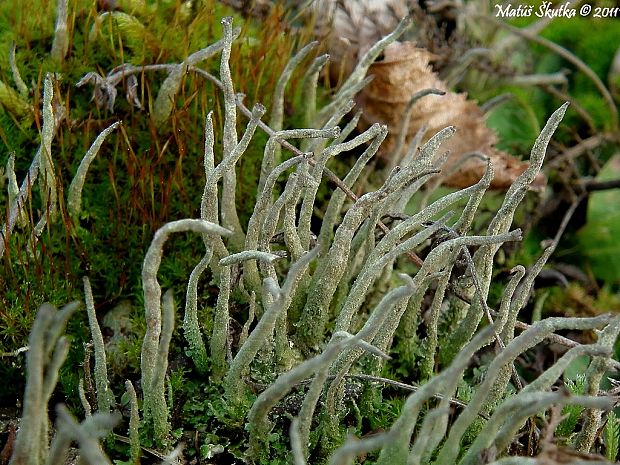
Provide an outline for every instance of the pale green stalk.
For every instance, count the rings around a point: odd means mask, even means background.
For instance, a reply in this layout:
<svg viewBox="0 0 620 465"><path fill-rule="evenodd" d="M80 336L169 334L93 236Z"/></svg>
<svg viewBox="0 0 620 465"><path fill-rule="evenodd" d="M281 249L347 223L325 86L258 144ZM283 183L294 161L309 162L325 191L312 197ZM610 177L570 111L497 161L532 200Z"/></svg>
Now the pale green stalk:
<svg viewBox="0 0 620 465"><path fill-rule="evenodd" d="M306 465L306 461L304 457L303 446L299 432L299 418L292 418L289 430L289 434L291 449L293 456L294 465Z"/></svg>
<svg viewBox="0 0 620 465"><path fill-rule="evenodd" d="M291 266L283 286L279 288L275 282L269 278L265 279L265 284L269 285L268 290L273 296L274 300L271 305L266 306L265 312L254 329L238 352L232 362L228 373L224 381L225 395L232 402L237 404L242 403L242 395L244 388L243 379L246 371L250 366L264 342L270 339L273 332L278 315L287 310L298 282L298 276L304 273L310 262L319 253L317 248L305 254Z"/></svg>
<svg viewBox="0 0 620 465"><path fill-rule="evenodd" d="M608 362L611 353L613 353L614 346L620 332L620 316L616 316L602 331L598 332L598 342L597 344L608 350L608 353L593 357L586 372L587 386L586 394L594 396L599 395L600 387L601 382L608 368ZM578 451L585 452L589 452L592 448L596 439L598 436L602 421L602 411L599 409L594 409L590 408L585 411L585 420L581 430L576 439L575 444Z"/></svg>
<svg viewBox="0 0 620 465"><path fill-rule="evenodd" d="M477 184L480 188L475 190L469 197L468 201L459 219L452 228L457 234L462 235L467 233L471 227L477 213L481 201L484 195L489 188L495 173L493 166L490 160L487 160L487 166L484 175Z"/></svg>
<svg viewBox="0 0 620 465"><path fill-rule="evenodd" d="M540 171L545 155L547 147L555 131L559 125L569 104L565 103L551 115L548 121L535 142L531 152L530 165L515 181L508 190L503 203L488 228L487 234L492 235L507 231L512 223L516 209L523 199L528 189ZM447 362L452 359L464 342L468 340L475 331L483 315L484 309L478 303L474 303L456 331L452 343L444 350L444 358ZM482 292L481 299L486 299L490 285L492 275L493 259L501 244L490 244L478 249L473 257L480 279L480 285ZM473 297L475 290L473 286L465 290L469 298Z"/></svg>
<svg viewBox="0 0 620 465"><path fill-rule="evenodd" d="M344 377L358 358L362 355L363 351L355 347L350 347L339 354L332 370L336 375L331 383L326 396L326 423L324 427L327 433L334 435L338 433L338 426L342 410L342 400L344 396ZM406 301L416 289L415 281L407 275L401 273L399 276L406 284L390 291L384 297L373 311L361 330L355 335L362 341L371 342L382 329L393 311L398 308L401 303ZM299 429L303 439L308 439L310 427L309 419L302 417L303 427Z"/></svg>
<svg viewBox="0 0 620 465"><path fill-rule="evenodd" d="M328 204L322 223L320 232L318 236L318 242L321 246L323 250L327 250L342 208L346 199L346 194L339 189L334 191ZM362 171L371 158L376 154L381 144L387 135L387 126L382 126L380 131L363 153L356 161L354 165L342 181L349 189L353 186L359 177Z"/></svg>
<svg viewBox="0 0 620 465"><path fill-rule="evenodd" d="M227 174L234 173L236 163L247 149L261 118L266 111L265 107L260 104L256 104L252 109L252 115L244 133L241 139L213 170L210 173L207 179L204 191L214 193L217 197L217 184L221 178L223 182L221 205L221 223L226 224L230 222L230 218L236 218L236 208L234 204L234 184L231 189L226 190L227 180ZM241 249L245 239L242 228L233 232L233 247ZM215 250L216 254L214 258L218 260L224 256L219 256L218 251L224 252L228 253L220 242L216 239L215 246ZM214 272L218 272L217 263L211 265ZM218 218L214 215L208 220L216 222ZM229 186L234 179L228 178Z"/></svg>
<svg viewBox="0 0 620 465"><path fill-rule="evenodd" d="M81 210L82 192L88 170L92 162L98 153L106 137L122 123L119 121L114 123L100 133L86 153L80 164L76 173L70 185L67 201L67 210L72 217L77 218Z"/></svg>
<svg viewBox="0 0 620 465"><path fill-rule="evenodd" d="M443 197L425 209L397 226L383 238L371 252L367 259L366 271L360 273L354 285L337 317L336 327L341 330L349 330L351 319L362 303L367 291L380 271L399 255L415 247L436 230L436 228L431 228L426 232L422 231L412 238L399 245L398 241L405 235L453 203L464 198L469 199L461 217L457 223L461 229L466 229L472 221L475 209L489 185L492 178L492 170L489 169L481 180L476 185Z"/></svg>
<svg viewBox="0 0 620 465"><path fill-rule="evenodd" d="M438 345L438 329L441 307L443 303L446 291L448 287L453 265L448 265L447 271L439 278L437 286L434 293L432 302L425 318L426 324L426 336L424 340L424 348L423 359L420 365L421 380L429 380L434 373L436 362L436 353Z"/></svg>
<svg viewBox="0 0 620 465"><path fill-rule="evenodd" d="M248 317L246 321L243 326L239 339L238 343L239 347L243 346L248 337L250 327L254 321L256 313L256 295L253 290L250 294L249 304Z"/></svg>
<svg viewBox="0 0 620 465"><path fill-rule="evenodd" d="M451 396L449 392L461 377L463 372L469 364L472 356L482 347L489 343L494 336L494 328L492 324L478 333L457 355L452 364L409 396L401 411L401 415L395 421L387 434L373 441L363 440L355 447L359 450L371 450L378 447L383 446L377 464L384 465L399 463L405 463L409 454L409 443L420 412L425 402L439 393L445 396Z"/></svg>
<svg viewBox="0 0 620 465"><path fill-rule="evenodd" d="M140 463L141 451L139 428L139 416L138 401L136 392L131 381L126 380L125 385L127 394L129 398L129 404L130 410L128 434L130 446L130 464L137 465Z"/></svg>
<svg viewBox="0 0 620 465"><path fill-rule="evenodd" d="M297 189L289 202L285 203L284 208L284 212L282 220L282 226L285 244L290 253L291 260L296 261L305 252L305 248L304 248L298 233L296 222L297 216L297 205L300 201L303 189ZM305 180L309 179L308 174L308 164L304 164L301 168L299 174L303 178L299 184L303 185Z"/></svg>
<svg viewBox="0 0 620 465"><path fill-rule="evenodd" d="M176 447L169 453L164 456L160 465L178 465L181 463L180 459L184 446L183 442Z"/></svg>
<svg viewBox="0 0 620 465"><path fill-rule="evenodd" d="M287 141L291 139L303 139L304 141L317 138L321 139L326 138L337 138L340 134L340 128L333 125L324 129L302 129L284 130L276 132L270 137L265 146L261 167L260 177L258 187L258 193L265 192L265 188L267 180L274 170L278 159L277 154L282 141Z"/></svg>
<svg viewBox="0 0 620 465"><path fill-rule="evenodd" d="M529 417L554 405L579 405L599 409L608 409L612 407L614 401L610 398L587 396L567 396L561 392L533 392L525 395L513 397L504 402L496 411L479 434L461 461L458 465L471 465L479 463L480 452L491 447L501 453L510 443L515 435L504 435L501 426L507 427L512 431L511 425L520 425ZM506 417L511 420L506 422Z"/></svg>
<svg viewBox="0 0 620 465"><path fill-rule="evenodd" d="M299 433L303 449L305 458L308 454L307 447L310 441L310 429L315 410L321 395L329 373L330 365L339 354L337 352L334 357L329 357L328 362L318 369L308 389L297 418L300 420L299 427ZM350 345L354 345L353 350L364 352L365 351L372 355L386 359L390 359L390 357L380 351L364 340L365 335L361 332L350 338ZM377 309L377 313L384 313L389 311L389 303L383 307ZM334 333L332 340L336 338L341 334L348 334L345 332L337 332ZM332 341L331 340L324 352L327 352ZM328 432L330 430L325 430L323 434ZM336 436L331 436L332 441ZM347 350L346 346L341 349ZM335 418L332 417L327 420Z"/></svg>
<svg viewBox="0 0 620 465"><path fill-rule="evenodd" d="M330 250L321 261L313 277L308 294L308 298L298 325L297 337L305 350L317 348L324 332L329 315L329 307L339 282L346 270L352 238L363 221L373 212L382 208L382 202L390 193L399 189L410 179L411 171L404 170L388 179L384 185L377 191L366 194L358 199L346 214L341 225L337 230Z"/></svg>
<svg viewBox="0 0 620 465"><path fill-rule="evenodd" d="M49 304L44 304L40 307L32 327L29 339L29 350L26 356L26 373L27 379L23 402L22 418L19 431L14 444L10 465L38 465L43 464L48 454L48 403L55 387L58 377L58 371L68 352L68 341L63 337L59 338L68 318L78 307L79 303L71 303L59 311Z"/></svg>
<svg viewBox="0 0 620 465"><path fill-rule="evenodd" d="M352 319L364 302L367 294L374 281L377 279L384 267L401 255L413 249L425 241L440 229L442 223L438 222L430 227L424 229L402 243L392 248L389 252L379 258L372 252L368 258L364 267L360 272L355 281L343 305L338 314L336 322L336 330L349 331Z"/></svg>
<svg viewBox="0 0 620 465"><path fill-rule="evenodd" d="M284 162L273 170L266 179L263 190L259 192L253 212L248 224L246 237L245 250L254 250L258 248L262 227L266 217L273 203L273 189L278 178L282 174L287 170L303 161L303 157L299 156L290 159ZM252 291L259 292L261 287L261 278L259 274L257 264L251 260L244 263L244 284Z"/></svg>
<svg viewBox="0 0 620 465"><path fill-rule="evenodd" d="M282 211L286 205L292 204L293 200L298 196L299 189L303 187L307 180L307 176L302 172L297 172L290 175L288 180L282 193L268 210L263 223L259 236L258 249L269 252L271 248L270 243L277 230ZM276 272L272 262L261 262L263 276L277 279ZM299 171L304 168L302 166Z"/></svg>
<svg viewBox="0 0 620 465"><path fill-rule="evenodd" d="M28 223L28 219L27 212L22 207L22 206L18 200L19 198L20 190L17 181L15 170L15 154L13 151L9 156L6 167L8 198L8 205L12 206L14 205L18 209L17 220L16 218L17 224L21 227L25 227Z"/></svg>
<svg viewBox="0 0 620 465"><path fill-rule="evenodd" d="M249 456L257 458L261 456L268 439L269 434L273 426L266 414L298 383L314 373L324 368L328 368L331 363L346 346L357 343L360 338L343 332L336 332L330 342L321 354L298 365L288 372L281 374L275 382L262 392L254 403L248 415L248 427L250 434L250 443Z"/></svg>
<svg viewBox="0 0 620 465"><path fill-rule="evenodd" d="M231 289L231 268L228 264L221 269L219 290L216 305L213 326L213 332L210 341L210 354L212 379L217 382L221 380L227 371L226 356L227 342L229 338L229 300Z"/></svg>
<svg viewBox="0 0 620 465"><path fill-rule="evenodd" d="M315 41L306 45L291 58L286 65L277 83L272 96L272 109L269 124L270 128L276 131L281 131L283 126L284 106L284 95L285 89L294 71L305 58L319 43ZM315 95L304 95L305 101L315 101ZM312 66L318 68L314 73L318 74L322 65L315 62ZM276 159L279 160L279 153L276 153ZM316 89L316 83L312 88ZM323 57L318 57L319 61ZM278 147L277 152L281 149ZM325 57L323 64L326 59Z"/></svg>
<svg viewBox="0 0 620 465"><path fill-rule="evenodd" d="M511 322L511 306L517 287L522 281L525 274L525 268L519 264L511 270L511 278L504 290L498 313L498 317L504 320L503 328L498 331L499 337L504 345L512 341L513 337L512 335L509 340L505 339L501 336L508 326L512 324L512 329L509 331L514 331L514 322ZM486 400L481 409L482 412L489 413L495 405L497 401L506 395L508 383L513 372L513 365L509 364L500 369L493 385L490 389Z"/></svg>
<svg viewBox="0 0 620 465"><path fill-rule="evenodd" d="M474 352L489 342L488 330L494 332L504 324L502 320L498 319L474 338L458 353L453 363L424 385L409 398L400 416L392 426L396 439L387 447L383 449L378 463L382 465L405 462L408 452L406 446L410 441L422 403L429 392L438 381L442 387L440 393L445 396L452 397L463 370ZM520 239L520 230L511 233L494 236L466 236L448 240L442 243L432 250L426 258L422 267L413 279L415 284L415 288L421 291L420 285L426 276L441 270L455 260L455 255L463 246L493 243L499 243ZM382 338L391 337L401 319L402 313L390 317L383 327ZM376 346L381 349L382 345L375 342Z"/></svg>
<svg viewBox="0 0 620 465"><path fill-rule="evenodd" d="M386 36L375 44L361 57L356 66L338 92L334 97L332 102L321 110L318 114L316 121L320 123L322 121L332 114L335 109L341 106L344 102L349 100L369 82L364 79L368 70L380 54L388 45L392 43L411 26L411 17L405 17L398 25L394 31Z"/></svg>
<svg viewBox="0 0 620 465"><path fill-rule="evenodd" d="M201 215L201 219L216 223L219 221L218 210L217 181L208 183L206 181L210 179L215 169L215 162L214 147L215 137L213 123L213 112L211 111L206 115L204 132L205 136L203 165L205 176L205 185L203 189L203 193L201 199L201 206L200 211ZM218 179L222 176L218 172Z"/></svg>
<svg viewBox="0 0 620 465"><path fill-rule="evenodd" d="M228 301L231 290L230 275L232 265L240 264L252 260L256 260L262 263L271 263L282 257L266 252L250 250L228 256L220 260L220 266L222 266L220 289L217 300L213 334L211 341L211 347L212 373L215 380L221 379L225 376L227 369L226 359L227 351L227 344L229 340L228 321L229 317L228 308Z"/></svg>
<svg viewBox="0 0 620 465"><path fill-rule="evenodd" d="M60 370L69 352L69 344L68 340L65 336L61 336L53 346L52 339L48 340L49 345L48 348L49 352L47 356L49 360L44 369L44 375L42 389L42 400L43 414L45 419L41 424L41 428L40 437L43 445L42 454L42 459L45 458L45 452L47 449L50 435L49 430L49 424L48 405L56 387L60 374Z"/></svg>
<svg viewBox="0 0 620 465"><path fill-rule="evenodd" d="M162 258L163 246L170 234L177 232L193 231L201 234L220 235L229 235L229 231L215 224L203 220L186 219L167 223L157 230L145 257L143 266L142 275L146 321L146 330L141 355L142 386L151 386L157 390L146 389L144 400L144 421L153 421L155 426L156 440L163 442L168 433L167 418L167 410L165 405L164 382L165 371L161 373L161 366L157 366L163 355L168 349L166 344L171 334L164 334L160 342L162 331L161 289L157 280L157 274Z"/></svg>
<svg viewBox="0 0 620 465"><path fill-rule="evenodd" d="M34 237L39 237L45 226L53 216L56 210L57 198L56 176L51 151L52 140L55 132L55 117L52 104L53 100L53 84L51 75L47 74L44 81L44 89L42 115L43 115L43 125L41 133L41 149L40 164L41 172L39 177L43 209L44 211L38 223L35 225L33 233ZM32 184L34 179L29 179Z"/></svg>
<svg viewBox="0 0 620 465"><path fill-rule="evenodd" d="M264 114L266 110L264 106L260 104L256 104L252 109L252 116L240 141L233 146L223 157L222 160L212 172L207 180L207 186L211 189L215 186L220 179L225 178L226 174L234 170L236 163L246 150L257 127L260 119ZM222 221L224 221L225 211L226 207L222 205ZM224 203L224 195L222 198L222 204Z"/></svg>
<svg viewBox="0 0 620 465"><path fill-rule="evenodd" d="M69 44L69 40L67 27L68 5L68 0L57 0L56 15L56 22L52 46L50 54L52 59L58 63L62 63L68 52Z"/></svg>
<svg viewBox="0 0 620 465"><path fill-rule="evenodd" d="M75 419L64 405L60 404L56 409L58 428L62 428L72 439L78 442L81 461L89 465L112 465L112 463L103 451L99 443L99 438L107 435L118 422L118 416L106 414L96 414L90 417L80 424Z"/></svg>
<svg viewBox="0 0 620 465"><path fill-rule="evenodd" d="M422 463L429 463L431 454L434 449L442 440L446 430L451 411L450 406L450 398L443 395L439 405L428 412L425 416L410 453L407 461L407 465L419 465Z"/></svg>
<svg viewBox="0 0 620 465"><path fill-rule="evenodd" d="M83 280L85 300L92 340L93 340L95 363L94 374L97 394L98 408L98 412L103 413L109 413L115 403L113 394L109 386L107 368L105 348L103 337L97 320L91 286L88 277L84 276Z"/></svg>
<svg viewBox="0 0 620 465"><path fill-rule="evenodd" d="M412 24L412 18L408 16L401 20L395 29L389 34L377 42L360 58L356 67L351 73L345 82L342 86L342 92L361 80L366 74L368 70L378 57L385 49L389 45L398 39Z"/></svg>
<svg viewBox="0 0 620 465"><path fill-rule="evenodd" d="M92 414L92 409L90 404L86 396L86 394L84 388L84 382L83 378L80 377L80 379L78 385L78 395L80 399L80 401L85 413L85 417L90 417Z"/></svg>
<svg viewBox="0 0 620 465"><path fill-rule="evenodd" d="M334 145L342 143L347 140L349 135L357 128L359 120L363 112L359 110L349 119L346 124L342 129L339 136L335 139L334 139L330 145Z"/></svg>
<svg viewBox="0 0 620 465"><path fill-rule="evenodd" d="M280 256L267 252L260 251L256 250L245 250L245 251L230 255L220 260L220 266L229 266L242 263L249 260L256 260L269 262L273 262L281 258Z"/></svg>
<svg viewBox="0 0 620 465"><path fill-rule="evenodd" d="M236 128L237 121L236 106L236 96L234 91L229 64L233 39L232 17L226 17L221 20L223 27L223 39L224 45L221 56L220 65L220 76L224 101L224 123L222 139L222 159L227 159L233 152L238 144L238 140ZM234 165L223 172L221 215L221 225L233 231L232 239L236 248L242 246L244 238L236 207L236 174ZM239 154L239 156L246 150L247 144ZM261 116L265 112L262 108ZM247 129L252 123L251 119ZM235 162L240 158L236 157ZM260 119L259 115L256 120Z"/></svg>
<svg viewBox="0 0 620 465"><path fill-rule="evenodd" d="M354 100L349 100L342 105L336 108L336 109L325 122L321 127L325 129L337 126L345 115L346 115L354 108L355 104ZM312 152L314 156L324 150L327 141L323 139L316 140L303 140L301 143L301 150L305 152ZM334 145L333 141L330 145Z"/></svg>
<svg viewBox="0 0 620 465"><path fill-rule="evenodd" d="M323 172L329 159L343 152L349 151L377 137L379 133L384 130L381 125L375 124L364 132L350 141L324 149L315 160L315 164L310 173L313 181L305 190L298 223L299 236L305 249L309 247L311 231L310 225L315 202L320 182L323 176Z"/></svg>
<svg viewBox="0 0 620 465"><path fill-rule="evenodd" d="M62 421L56 421L56 433L51 443L49 451L44 465L54 465L66 463L68 453L73 439L68 429ZM87 419L91 416L87 415Z"/></svg>
<svg viewBox="0 0 620 465"><path fill-rule="evenodd" d="M405 146L407 136L409 135L409 126L414 106L419 100L428 95L444 95L445 91L432 88L421 90L412 95L405 107L404 112L401 118L399 127L396 132L397 136L395 147L390 154L386 157L387 162L383 172L388 173L400 162L401 165L406 166L402 161L407 154L408 153L402 153Z"/></svg>
<svg viewBox="0 0 620 465"><path fill-rule="evenodd" d="M188 281L183 327L184 336L189 346L189 354L200 374L205 374L208 369L208 358L198 320L197 296L199 280L211 261L215 249L218 256L226 256L228 253L221 237L203 234L202 237L205 248L205 253L199 262L192 271ZM215 169L214 144L215 137L212 119L212 112L208 112L205 122L205 138L203 164L205 175L205 183L201 200L200 215L201 219L214 223L218 223L218 200L217 183L206 183Z"/></svg>
<svg viewBox="0 0 620 465"><path fill-rule="evenodd" d="M307 127L311 127L315 126L316 106L316 94L319 75L322 69L329 60L329 54L324 54L314 59L312 63L305 74L301 93L304 97L304 103L305 107L304 116L304 122Z"/></svg>
<svg viewBox="0 0 620 465"><path fill-rule="evenodd" d="M388 432L380 432L363 439L355 437L350 438L332 454L327 465L349 465L353 464L356 458L360 455L379 449L393 440L394 436L391 430Z"/></svg>
<svg viewBox="0 0 620 465"><path fill-rule="evenodd" d="M571 348L558 360L549 368L528 385L524 387L521 393L526 393L530 392L543 391L551 389L553 385L562 375L571 363L576 359L584 356L595 357L604 357L608 359L611 354L611 350L609 348L599 344L592 344L588 345L580 345Z"/></svg>
<svg viewBox="0 0 620 465"><path fill-rule="evenodd" d="M426 174L420 177L403 191L402 195L396 196L393 201L394 206L390 209L392 213L404 213L412 197L425 185L441 171L441 167L448 157L441 157Z"/></svg>
<svg viewBox="0 0 620 465"><path fill-rule="evenodd" d="M198 282L203 272L207 269L212 257L212 252L210 246L205 255L193 269L188 280L184 318L183 321L183 331L185 339L189 346L189 355L194 363L198 373L204 375L208 371L209 361L198 320L197 296L198 290Z"/></svg>
<svg viewBox="0 0 620 465"><path fill-rule="evenodd" d="M180 89L183 78L187 72L188 68L192 67L223 50L226 44L226 38L223 39L203 49L192 54L181 63L177 65L170 71L168 76L163 82L154 103L151 114L154 122L158 126L162 125L169 117L172 112L174 101ZM240 29L234 29L228 39L231 43L240 33Z"/></svg>
<svg viewBox="0 0 620 465"><path fill-rule="evenodd" d="M164 294L162 301L162 306L163 312L161 336L157 349L156 360L153 368L150 386L144 390L144 415L145 421L152 421L156 441L157 441L165 447L170 434L169 413L172 407L172 399L169 395L169 402L166 404L165 389L166 376L168 365L168 354L174 328L175 312L175 308L172 291L170 290Z"/></svg>
<svg viewBox="0 0 620 465"><path fill-rule="evenodd" d="M320 263L314 275L305 309L300 324L303 328L302 335L303 340L313 340L313 346L323 332L329 312L329 303L332 299L338 283L342 277L346 267L353 235L365 218L379 211L385 211L387 202L391 194L405 187L414 180L416 168L408 167L401 170L396 170L378 191L364 195L349 209L342 223L336 232L332 246L325 258Z"/></svg>
<svg viewBox="0 0 620 465"><path fill-rule="evenodd" d="M520 311L524 306L529 296L536 277L540 272L553 251L554 247L550 247L544 250L542 255L532 267L528 269L518 287L514 290L514 294L509 301L502 300L501 304L500 313L503 314L505 305L509 305L507 321L500 333L499 337L504 345L510 343L514 337L514 331L518 315ZM484 406L481 408L487 414L493 407L497 401L505 395L508 384L513 373L513 369L512 365L506 365L500 371L496 377L494 385L491 389Z"/></svg>
<svg viewBox="0 0 620 465"><path fill-rule="evenodd" d="M408 150L403 156L400 162L401 166L409 166L413 161L415 159L418 152L418 148L420 148L425 135L428 129L427 125L423 125L416 133L409 145ZM425 207L425 204L421 209Z"/></svg>
<svg viewBox="0 0 620 465"><path fill-rule="evenodd" d="M16 44L12 42L9 55L9 63L14 81L19 93L23 98L27 98L29 93L28 87L23 80L16 62Z"/></svg>

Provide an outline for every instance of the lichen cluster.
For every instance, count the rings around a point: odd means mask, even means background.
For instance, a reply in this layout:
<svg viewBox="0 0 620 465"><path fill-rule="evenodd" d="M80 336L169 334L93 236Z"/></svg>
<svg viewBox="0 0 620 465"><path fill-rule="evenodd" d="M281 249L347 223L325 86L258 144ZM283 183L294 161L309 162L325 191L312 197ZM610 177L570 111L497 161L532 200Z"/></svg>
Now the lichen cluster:
<svg viewBox="0 0 620 465"><path fill-rule="evenodd" d="M410 198L442 168L441 144L459 128L447 127L419 148L414 143L377 190L355 195L356 184L388 131L378 124L353 137L354 124L343 120L352 107L351 99L366 82L366 71L385 47L407 28L408 20L369 50L327 106L320 108L315 101L317 78L328 57L316 57L304 77L306 108L304 129L284 129L284 91L295 68L307 57L314 44L301 48L284 70L276 86L269 113L260 103L249 110L233 87L230 66L231 47L238 34L230 18L224 18L222 39L176 64L119 67L106 76L89 74L79 83L93 85L95 93L113 107L117 84L130 76L155 70L167 72L150 114L155 126L167 122L184 75L194 73L219 87L224 98L221 153L215 153L216 130L211 112L199 124L204 127L204 188L198 217L169 221L156 231L142 264L142 286L146 331L141 348L141 404L133 383L126 381L132 463L140 461L140 436L149 435L172 463L177 457L170 418L174 402L170 387L168 362L178 311L171 289L162 295L160 265L164 254L175 255L173 234L189 231L201 235L203 250L195 250L195 267L187 277L181 332L195 372L220 390L229 419L243 423L247 433L245 459L251 463L276 463L287 459L296 463L352 464L361 454L374 453L378 464L472 464L490 456L489 463L534 463L528 458L502 457L527 419L554 406L577 405L585 407L585 421L572 442L577 450L589 453L602 422L602 412L614 406L611 397L598 396L600 380L611 362L611 350L620 329L620 317L546 318L517 333L517 318L527 302L534 280L558 242L553 241L532 268L514 267L496 310L487 303L495 256L503 243L521 240L520 229L511 230L514 214L540 170L547 147L567 108L565 104L552 114L533 146L529 167L507 191L485 234L472 235L472 224L493 175L491 163L477 184L444 196L411 215L404 210ZM89 279L84 277L84 291L95 354L96 414L85 395L81 396L87 418L79 425L63 406L58 408L54 438L49 446L47 406L69 347L61 331L76 303L58 312L47 304L40 308L29 343L23 418L10 464L60 463L71 442L76 440L85 463L110 463L98 443L114 425L117 396L108 379L104 341L97 322ZM9 241L36 180L44 200L40 219L22 227L36 238L57 218L63 193L58 184L51 145L59 115L52 105L54 75L44 77L42 143L18 192L13 188L3 233ZM372 404L382 394L372 383L355 399L346 392L348 379L388 381L380 377L391 356L417 362L418 383L386 430L361 438L346 435L347 418L353 410L362 420L373 415ZM573 346L535 380L523 388L513 365L518 356L546 339L572 344L556 335L557 330L597 330L597 343ZM236 196L239 188L235 168L256 132L267 133L254 208L246 225L241 223ZM79 218L88 169L105 137L120 126L116 122L102 132L85 155L68 189L67 210L71 218ZM591 357L585 394L574 396L551 389L571 361L584 354ZM291 413L289 454L275 448L273 433L283 421L272 413L275 407L300 385L303 393L297 410ZM495 354L465 405L456 403L457 391L475 354L486 348ZM212 332L206 332L199 316L200 284L207 274L217 283L218 293L212 316ZM59 62L66 52L66 3L59 1L52 57ZM250 307L238 342L233 343L230 327L233 297ZM362 154L342 180L327 167L332 158L354 149ZM327 179L334 191L326 205L317 204L319 185ZM220 53L219 78L197 65ZM313 230L315 209L323 209L321 230ZM422 261L415 254L421 245L433 243ZM241 120L248 120L240 138L236 130ZM383 222L388 215L396 219L388 228ZM512 377L516 392L507 389Z"/></svg>

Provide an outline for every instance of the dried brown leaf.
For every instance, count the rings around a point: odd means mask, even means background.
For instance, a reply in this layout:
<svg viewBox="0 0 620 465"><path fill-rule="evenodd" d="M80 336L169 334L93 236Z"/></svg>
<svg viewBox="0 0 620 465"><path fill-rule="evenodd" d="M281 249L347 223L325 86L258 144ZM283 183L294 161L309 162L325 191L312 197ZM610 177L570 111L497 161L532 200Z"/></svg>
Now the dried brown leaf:
<svg viewBox="0 0 620 465"><path fill-rule="evenodd" d="M431 63L438 58L427 50L416 46L414 42L396 42L386 47L382 59L371 65L368 74L375 76L373 81L355 97L358 105L363 111L359 126L364 129L377 122L387 124L390 132L380 151L382 158L403 156L395 153L400 129L404 127L406 141L411 140L423 125L427 126L425 141L442 129L448 126L456 126L457 133L442 145L442 150L449 151L449 157L442 170L443 184L454 187L467 187L477 182L483 174L486 166L485 157L490 158L495 170L495 177L490 187L496 189L506 189L528 167L528 163L519 160L513 156L495 148L498 138L494 131L486 125L484 113L477 103L467 98L467 94L450 92L447 85L433 70ZM337 4L331 0L323 0L323 4L331 7L332 29L329 42L333 65L331 69L333 78L342 72L346 75L352 70L358 59L369 47L396 24L398 16L407 14L408 9L406 0L356 1L342 1ZM412 96L420 91L432 88L447 92L442 96L431 95L420 99L413 105L410 121L403 126L403 119ZM545 180L542 175L534 182L535 187L543 187Z"/></svg>
<svg viewBox="0 0 620 465"><path fill-rule="evenodd" d="M545 444L541 453L536 458L538 464L543 465L552 465L571 464L577 462L586 462L603 463L605 462L605 458L599 455L580 452L573 449L558 446L554 444Z"/></svg>

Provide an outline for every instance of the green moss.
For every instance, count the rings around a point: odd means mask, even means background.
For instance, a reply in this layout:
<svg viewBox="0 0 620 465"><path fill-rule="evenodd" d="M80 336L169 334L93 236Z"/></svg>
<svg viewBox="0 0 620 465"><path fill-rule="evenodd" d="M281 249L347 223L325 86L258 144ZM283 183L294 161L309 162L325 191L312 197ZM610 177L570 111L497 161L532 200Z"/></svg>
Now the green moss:
<svg viewBox="0 0 620 465"><path fill-rule="evenodd" d="M187 76L168 124L156 130L144 110L135 109L125 101L120 85L114 115L96 107L91 99L92 87L75 88L75 83L88 71L106 72L123 63L142 64L178 62L191 53L215 41L221 34L219 18L232 13L216 1L194 2L189 10L186 4L170 1L104 17L93 30L98 12L91 1L69 1L69 21L70 51L61 67L48 58L53 32L55 2L41 1L36 4L0 5L0 80L14 86L8 63L9 43L14 40L17 46L16 60L23 80L32 87L28 102L36 110L31 120L25 120L11 107L0 108L0 163L4 164L10 152L15 152L18 183L23 179L37 146L40 117L38 112L43 76L49 72L60 71L63 80L56 86L57 96L65 103L69 118L61 124L51 149L61 185L68 185L84 153L99 132L114 121L123 120L122 128L109 136L91 167L86 180L81 216L76 224L62 222L48 226L49 232L41 243L42 261L34 261L23 251L27 240L16 233L3 260L6 271L0 298L9 310L0 317L0 331L6 332L1 349L8 350L23 345L32 320L32 310L48 299L59 305L82 294L74 285L84 273L93 281L96 302L113 302L125 297L135 301L141 293L138 281L143 255L155 229L166 221L196 215L199 207L204 175L202 167L203 145L202 122L208 110L216 110L216 121L222 121L220 93L202 79L192 75ZM236 21L244 25L241 38L235 43L231 60L235 88L247 94L251 100L268 103L279 74L295 47L295 42L284 36L283 11L276 11L268 20L269 27L263 28L250 22ZM256 167L260 163L265 136L258 136L239 165L240 188L238 193L242 222L247 222L255 199ZM171 245L176 251L163 265L167 279L163 285L175 286L185 282L193 265L193 251L203 246L196 238L180 237ZM149 108L164 77L164 72L139 76L139 97L144 108ZM28 206L36 220L41 208L39 195L35 192ZM218 59L204 63L207 69L218 75ZM51 273L43 275L42 270L52 262ZM3 188L0 199L6 202L6 192ZM20 307L27 310L16 320Z"/></svg>

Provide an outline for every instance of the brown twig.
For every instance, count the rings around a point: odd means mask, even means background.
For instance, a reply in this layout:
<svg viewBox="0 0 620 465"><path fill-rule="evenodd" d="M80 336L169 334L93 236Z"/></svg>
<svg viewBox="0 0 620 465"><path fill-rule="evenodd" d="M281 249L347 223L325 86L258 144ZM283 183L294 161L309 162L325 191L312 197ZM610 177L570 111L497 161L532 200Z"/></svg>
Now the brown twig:
<svg viewBox="0 0 620 465"><path fill-rule="evenodd" d="M419 387L394 380L377 376L365 374L346 374L343 378L350 379L368 381L388 385L400 389L412 392L416 392L419 388ZM251 380L247 379L245 380L254 390L261 391L268 387L268 385L261 383L257 383ZM464 408L467 408L467 403L454 398L449 398L449 402L454 405ZM309 385L312 381L312 379L306 379L296 384L296 386L304 386ZM478 412L478 416L486 420L491 418L483 412ZM436 393L432 397L440 400L444 399L444 395ZM329 375L326 379L326 381L331 381L335 379L337 375Z"/></svg>
<svg viewBox="0 0 620 465"><path fill-rule="evenodd" d="M144 452L159 460L165 460L167 456L153 449L144 446L140 446L140 449ZM113 433L113 437L117 440L126 444L131 444L131 443L128 437L120 435L116 433Z"/></svg>
<svg viewBox="0 0 620 465"><path fill-rule="evenodd" d="M401 389L416 392L419 388L415 386L400 382L386 378L365 374L347 374L344 378L365 380L378 383L386 384ZM467 403L466 403L454 398L450 398L449 402L462 408L467 408ZM489 416L483 412L478 412L478 415L485 420L490 420ZM445 397L440 394L435 394L432 396L437 399L441 400Z"/></svg>
<svg viewBox="0 0 620 465"><path fill-rule="evenodd" d="M620 179L609 180L605 181L598 181L590 179L591 180L583 180L579 183L579 187L580 187L587 192L591 192L598 191L620 188Z"/></svg>
<svg viewBox="0 0 620 465"><path fill-rule="evenodd" d="M600 133L582 141L578 144L572 147L550 161L547 166L549 168L557 168L561 163L571 161L580 156L588 151L592 150L600 145L614 139L608 134Z"/></svg>

